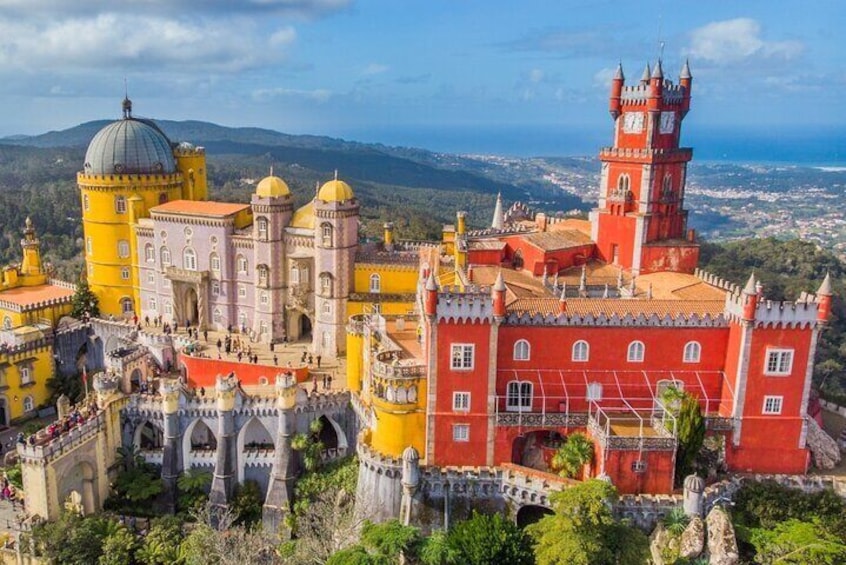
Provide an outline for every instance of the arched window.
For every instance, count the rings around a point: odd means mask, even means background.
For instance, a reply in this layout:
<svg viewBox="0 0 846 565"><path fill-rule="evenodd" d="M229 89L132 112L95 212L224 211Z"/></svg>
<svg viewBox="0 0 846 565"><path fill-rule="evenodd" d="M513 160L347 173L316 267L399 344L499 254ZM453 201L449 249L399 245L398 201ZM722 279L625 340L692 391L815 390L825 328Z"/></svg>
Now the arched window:
<svg viewBox="0 0 846 565"><path fill-rule="evenodd" d="M118 254L119 258L128 258L130 254L130 246L128 241L124 240L118 240Z"/></svg>
<svg viewBox="0 0 846 565"><path fill-rule="evenodd" d="M588 384L586 394L586 400L598 402L602 399L603 388L601 383L592 382Z"/></svg>
<svg viewBox="0 0 846 565"><path fill-rule="evenodd" d="M572 361L581 362L587 362L589 359L589 344L583 340L579 340L573 344L572 349Z"/></svg>
<svg viewBox="0 0 846 565"><path fill-rule="evenodd" d="M330 302L326 301L324 302L323 303L322 310L323 314L327 315L331 315L332 311L332 306Z"/></svg>
<svg viewBox="0 0 846 565"><path fill-rule="evenodd" d="M12 322L10 317L9 316L5 316L3 322L3 329L8 330L12 328Z"/></svg>
<svg viewBox="0 0 846 565"><path fill-rule="evenodd" d="M300 272L297 266L292 266L290 272L290 283L295 284L299 284L300 280Z"/></svg>
<svg viewBox="0 0 846 565"><path fill-rule="evenodd" d="M134 311L132 298L125 297L120 300L122 314L130 314Z"/></svg>
<svg viewBox="0 0 846 565"><path fill-rule="evenodd" d="M158 201L159 204L163 204L168 202L168 194L164 192L163 192L159 194Z"/></svg>
<svg viewBox="0 0 846 565"><path fill-rule="evenodd" d="M222 319L222 316L220 308L215 308L213 312L213 322L217 324L221 323Z"/></svg>
<svg viewBox="0 0 846 565"><path fill-rule="evenodd" d="M127 205L125 196L117 195L115 198L115 210L117 214L125 214L126 212Z"/></svg>
<svg viewBox="0 0 846 565"><path fill-rule="evenodd" d="M155 297L150 297L148 303L149 301L149 308L154 311L157 311L157 298Z"/></svg>
<svg viewBox="0 0 846 565"><path fill-rule="evenodd" d="M240 273L245 274L248 272L248 261L244 255L239 254L237 257L236 262L237 271Z"/></svg>
<svg viewBox="0 0 846 565"><path fill-rule="evenodd" d="M160 251L160 257L162 268L171 266L171 253L167 247L162 247Z"/></svg>
<svg viewBox="0 0 846 565"><path fill-rule="evenodd" d="M329 273L322 273L320 276L320 284L321 294L325 297L331 297L333 294L333 284L332 275Z"/></svg>
<svg viewBox="0 0 846 565"><path fill-rule="evenodd" d="M370 277L370 293L381 293L381 278L379 274L373 273Z"/></svg>
<svg viewBox="0 0 846 565"><path fill-rule="evenodd" d="M268 236L268 220L264 217L259 217L256 221L257 231L259 239L266 240Z"/></svg>
<svg viewBox="0 0 846 565"><path fill-rule="evenodd" d="M146 262L155 263L155 253L154 246L149 243L145 245L145 258Z"/></svg>
<svg viewBox="0 0 846 565"><path fill-rule="evenodd" d="M23 408L24 412L30 412L34 410L34 401L32 396L30 395L29 395L24 398L23 403Z"/></svg>
<svg viewBox="0 0 846 565"><path fill-rule="evenodd" d="M266 265L262 264L257 267L258 277L258 284L261 286L265 286L268 284L269 274L269 269Z"/></svg>
<svg viewBox="0 0 846 565"><path fill-rule="evenodd" d="M528 341L524 339L522 339L515 342L513 350L513 359L520 361L526 361L530 359L530 345Z"/></svg>
<svg viewBox="0 0 846 565"><path fill-rule="evenodd" d="M618 187L617 185L618 190L625 194L630 190L630 179L629 175L624 173L618 177Z"/></svg>
<svg viewBox="0 0 846 565"><path fill-rule="evenodd" d="M90 206L89 201L89 197L87 194L83 194L83 205L84 211L88 211Z"/></svg>
<svg viewBox="0 0 846 565"><path fill-rule="evenodd" d="M645 347L642 341L634 341L629 344L627 358L627 362L644 362L644 357Z"/></svg>
<svg viewBox="0 0 846 565"><path fill-rule="evenodd" d="M168 301L169 302L165 302L164 306L165 314L169 316L173 314L173 308L172 303Z"/></svg>
<svg viewBox="0 0 846 565"><path fill-rule="evenodd" d="M197 267L196 254L192 248L185 248L183 252L183 268L187 270L196 271Z"/></svg>
<svg viewBox="0 0 846 565"><path fill-rule="evenodd" d="M124 280L129 280L131 275L129 267L122 267L121 270L121 279Z"/></svg>
<svg viewBox="0 0 846 565"><path fill-rule="evenodd" d="M701 347L700 343L695 341L691 341L686 344L684 348L683 361L685 363L696 363L700 362L701 354Z"/></svg>
<svg viewBox="0 0 846 565"><path fill-rule="evenodd" d="M238 316L238 321L239 325L242 330L245 330L247 325L247 316L245 312L241 311Z"/></svg>
<svg viewBox="0 0 846 565"><path fill-rule="evenodd" d="M506 405L506 411L512 411L523 412L530 411L532 406L533 387L532 383L523 381L512 381L507 384Z"/></svg>
<svg viewBox="0 0 846 565"><path fill-rule="evenodd" d="M322 239L322 243L323 247L333 247L333 230L332 225L328 223L324 223L321 227Z"/></svg>
<svg viewBox="0 0 846 565"><path fill-rule="evenodd" d="M210 269L214 272L220 272L221 268L221 264L220 257L217 253L211 253L209 262L210 264Z"/></svg>

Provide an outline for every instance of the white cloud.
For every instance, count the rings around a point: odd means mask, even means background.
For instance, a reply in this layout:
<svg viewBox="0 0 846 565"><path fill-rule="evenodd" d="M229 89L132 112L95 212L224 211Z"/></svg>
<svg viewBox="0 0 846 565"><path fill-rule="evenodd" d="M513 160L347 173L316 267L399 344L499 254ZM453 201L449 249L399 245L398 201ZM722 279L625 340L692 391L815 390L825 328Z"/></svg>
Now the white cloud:
<svg viewBox="0 0 846 565"><path fill-rule="evenodd" d="M593 77L593 85L598 88L605 89L610 89L611 83L617 69L608 67L607 68L603 68L596 72Z"/></svg>
<svg viewBox="0 0 846 565"><path fill-rule="evenodd" d="M304 90L284 88L274 88L260 89L253 91L252 96L254 100L261 102L267 102L279 98L286 98L286 97L307 99L319 103L326 103L333 95L332 91L325 89Z"/></svg>
<svg viewBox="0 0 846 565"><path fill-rule="evenodd" d="M384 73L389 70L389 66L383 64L375 63L370 63L362 70L362 75L367 76L371 76Z"/></svg>
<svg viewBox="0 0 846 565"><path fill-rule="evenodd" d="M717 64L727 64L738 63L755 58L768 58L786 60L794 59L802 53L804 46L800 41L768 41L761 37L761 26L757 21L749 18L738 18L730 20L713 22L692 31L690 35L690 44L686 51L689 56Z"/></svg>
<svg viewBox="0 0 846 565"><path fill-rule="evenodd" d="M537 84L544 80L545 74L543 70L535 68L530 71L528 77L530 82Z"/></svg>

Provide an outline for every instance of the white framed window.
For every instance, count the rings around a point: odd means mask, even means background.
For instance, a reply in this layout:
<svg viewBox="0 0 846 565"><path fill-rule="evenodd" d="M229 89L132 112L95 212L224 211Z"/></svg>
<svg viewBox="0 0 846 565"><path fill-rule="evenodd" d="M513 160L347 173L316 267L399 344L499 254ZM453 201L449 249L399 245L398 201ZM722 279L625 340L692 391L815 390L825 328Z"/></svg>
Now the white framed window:
<svg viewBox="0 0 846 565"><path fill-rule="evenodd" d="M260 294L260 304L264 306L268 305L269 301L269 296L267 292L263 291Z"/></svg>
<svg viewBox="0 0 846 565"><path fill-rule="evenodd" d="M379 274L373 273L370 277L370 293L381 293L381 278Z"/></svg>
<svg viewBox="0 0 846 565"><path fill-rule="evenodd" d="M121 310L123 314L130 314L134 311L132 298L127 297L123 297L120 302L121 306Z"/></svg>
<svg viewBox="0 0 846 565"><path fill-rule="evenodd" d="M155 263L155 250L153 245L149 243L145 245L145 262Z"/></svg>
<svg viewBox="0 0 846 565"><path fill-rule="evenodd" d="M783 396L765 396L763 404L762 413L768 415L777 415L782 413Z"/></svg>
<svg viewBox="0 0 846 565"><path fill-rule="evenodd" d="M269 268L265 265L262 264L257 267L258 278L258 282L260 286L265 286L268 284L269 274Z"/></svg>
<svg viewBox="0 0 846 565"><path fill-rule="evenodd" d="M381 303L372 303L371 308L371 310L373 314L378 316L382 314L382 307Z"/></svg>
<svg viewBox="0 0 846 565"><path fill-rule="evenodd" d="M117 214L125 214L127 209L126 200L125 196L119 195L115 197L115 210Z"/></svg>
<svg viewBox="0 0 846 565"><path fill-rule="evenodd" d="M156 297L150 297L149 300L149 308L154 311L157 311L158 308L157 301Z"/></svg>
<svg viewBox="0 0 846 565"><path fill-rule="evenodd" d="M526 361L530 359L530 345L528 341L523 339L516 341L513 348L513 360Z"/></svg>
<svg viewBox="0 0 846 565"><path fill-rule="evenodd" d="M239 254L237 257L236 262L237 271L240 273L245 274L248 272L248 262L245 256Z"/></svg>
<svg viewBox="0 0 846 565"><path fill-rule="evenodd" d="M128 258L130 254L130 246L128 241L124 240L118 240L118 256L121 258Z"/></svg>
<svg viewBox="0 0 846 565"><path fill-rule="evenodd" d="M575 362L587 362L589 359L589 344L583 340L579 340L574 343L572 347L572 355L571 359Z"/></svg>
<svg viewBox="0 0 846 565"><path fill-rule="evenodd" d="M89 203L89 198L88 194L83 194L83 207L85 211L89 211L90 204Z"/></svg>
<svg viewBox="0 0 846 565"><path fill-rule="evenodd" d="M469 436L470 426L467 424L453 424L453 441L458 442L469 442Z"/></svg>
<svg viewBox="0 0 846 565"><path fill-rule="evenodd" d="M220 272L221 268L221 263L219 255L216 253L212 253L210 257L210 269L215 272Z"/></svg>
<svg viewBox="0 0 846 565"><path fill-rule="evenodd" d="M32 383L32 372L30 366L20 366L19 369L20 377L21 381L21 385L26 385Z"/></svg>
<svg viewBox="0 0 846 565"><path fill-rule="evenodd" d="M330 302L326 301L325 300L322 307L322 311L324 315L331 315L332 311L332 307Z"/></svg>
<svg viewBox="0 0 846 565"><path fill-rule="evenodd" d="M471 370L474 366L474 352L475 346L472 344L451 344L451 370Z"/></svg>
<svg viewBox="0 0 846 565"><path fill-rule="evenodd" d="M86 238L86 251L89 256L93 253L93 242L91 237L87 237L89 238Z"/></svg>
<svg viewBox="0 0 846 565"><path fill-rule="evenodd" d="M793 355L794 349L767 349L767 356L764 374L771 376L789 376L792 370Z"/></svg>
<svg viewBox="0 0 846 565"><path fill-rule="evenodd" d="M293 284L299 284L300 280L300 273L299 269L295 266L291 267L290 274L290 282Z"/></svg>
<svg viewBox="0 0 846 565"><path fill-rule="evenodd" d="M217 323L221 323L222 319L222 316L221 311L219 308L215 308L213 312L213 322Z"/></svg>
<svg viewBox="0 0 846 565"><path fill-rule="evenodd" d="M453 411L469 411L470 407L470 392L453 392Z"/></svg>
<svg viewBox="0 0 846 565"><path fill-rule="evenodd" d="M684 348L683 359L683 363L696 363L700 362L701 356L701 347L700 343L695 341L691 341L686 344Z"/></svg>
<svg viewBox="0 0 846 565"><path fill-rule="evenodd" d="M161 264L163 268L171 266L171 255L170 250L166 247L162 247L160 251L160 256Z"/></svg>
<svg viewBox="0 0 846 565"><path fill-rule="evenodd" d="M629 344L628 348L627 359L628 362L644 362L644 357L645 347L642 341L634 341Z"/></svg>
<svg viewBox="0 0 846 565"><path fill-rule="evenodd" d="M258 235L259 239L265 240L267 239L268 231L268 220L263 217L259 217L256 222Z"/></svg>
<svg viewBox="0 0 846 565"><path fill-rule="evenodd" d="M33 397L31 395L24 397L23 404L23 408L24 412L30 412L34 410L35 409Z"/></svg>
<svg viewBox="0 0 846 565"><path fill-rule="evenodd" d="M241 298L245 298L247 295L247 291L245 286L243 285L238 285L238 296Z"/></svg>
<svg viewBox="0 0 846 565"><path fill-rule="evenodd" d="M333 229L331 225L332 224L324 223L321 230L322 236L322 243L323 247L332 247L333 243Z"/></svg>
<svg viewBox="0 0 846 565"><path fill-rule="evenodd" d="M211 283L211 287L212 295L215 296L219 296L220 294L220 281L216 280L212 280Z"/></svg>
<svg viewBox="0 0 846 565"><path fill-rule="evenodd" d="M170 302L165 302L164 306L165 314L169 316L173 314L173 310L172 303Z"/></svg>
<svg viewBox="0 0 846 565"><path fill-rule="evenodd" d="M129 280L130 278L130 269L127 267L122 267L121 270L121 278L124 280Z"/></svg>
<svg viewBox="0 0 846 565"><path fill-rule="evenodd" d="M328 273L322 273L320 276L321 294L326 297L331 297L333 293L332 282L332 276Z"/></svg>
<svg viewBox="0 0 846 565"><path fill-rule="evenodd" d="M197 269L196 252L191 248L189 247L184 249L183 254L183 268L187 270L196 271Z"/></svg>
<svg viewBox="0 0 846 565"><path fill-rule="evenodd" d="M586 401L593 401L597 402L602 400L603 388L601 383L593 382L588 384L586 394Z"/></svg>
<svg viewBox="0 0 846 565"><path fill-rule="evenodd" d="M154 270L150 270L148 271L147 272L147 280L148 284L155 286L156 279Z"/></svg>
<svg viewBox="0 0 846 565"><path fill-rule="evenodd" d="M530 411L532 406L533 387L532 383L524 381L512 381L507 384L506 395L506 411L512 411L523 412Z"/></svg>

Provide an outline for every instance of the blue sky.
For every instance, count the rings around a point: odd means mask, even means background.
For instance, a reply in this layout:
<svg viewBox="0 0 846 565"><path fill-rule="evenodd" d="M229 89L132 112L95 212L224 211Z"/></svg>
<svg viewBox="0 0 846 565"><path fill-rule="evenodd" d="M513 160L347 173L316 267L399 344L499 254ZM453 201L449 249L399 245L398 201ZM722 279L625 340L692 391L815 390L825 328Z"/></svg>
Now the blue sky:
<svg viewBox="0 0 846 565"><path fill-rule="evenodd" d="M454 0L81 0L0 0L0 135L62 129L87 120L118 117L125 76L138 114L154 118L207 120L227 125L252 125L293 132L377 139L381 130L421 127L561 126L563 136L569 128L608 127L607 98L610 74L621 59L628 79L636 80L646 61L657 58L659 37L664 41L665 71L675 78L685 57L689 57L694 78L694 103L688 122L708 127L780 128L846 126L842 97L846 91L845 40L841 28L846 19L846 2L839 0L652 1L620 2L553 0L542 1Z"/></svg>

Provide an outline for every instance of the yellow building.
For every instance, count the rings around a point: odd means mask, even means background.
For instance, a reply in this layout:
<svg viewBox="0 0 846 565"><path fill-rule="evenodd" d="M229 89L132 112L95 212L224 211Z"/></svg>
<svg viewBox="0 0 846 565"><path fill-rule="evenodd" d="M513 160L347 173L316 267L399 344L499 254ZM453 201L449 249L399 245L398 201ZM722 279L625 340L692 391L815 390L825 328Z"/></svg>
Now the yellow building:
<svg viewBox="0 0 846 565"><path fill-rule="evenodd" d="M134 118L131 113L131 102L126 98L123 103L123 119L108 125L98 132L88 147L83 170L77 177L81 198L88 280L92 291L98 296L102 315L129 316L136 312L139 301L138 258L133 227L141 218L147 218L152 207L174 200L205 200L207 196L207 181L204 149L185 143L174 145L152 121Z"/></svg>
<svg viewBox="0 0 846 565"><path fill-rule="evenodd" d="M54 371L54 362L52 354L52 332L61 317L69 314L72 307L73 287L69 284L49 279L41 261L40 244L31 221L27 218L22 242L23 256L21 264L8 266L3 269L0 285L0 318L2 325L0 332L0 425L7 425L13 420L30 413L48 400L50 393L46 383Z"/></svg>

